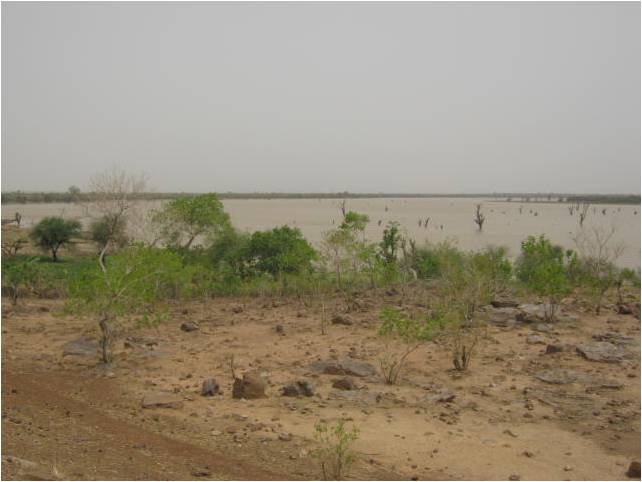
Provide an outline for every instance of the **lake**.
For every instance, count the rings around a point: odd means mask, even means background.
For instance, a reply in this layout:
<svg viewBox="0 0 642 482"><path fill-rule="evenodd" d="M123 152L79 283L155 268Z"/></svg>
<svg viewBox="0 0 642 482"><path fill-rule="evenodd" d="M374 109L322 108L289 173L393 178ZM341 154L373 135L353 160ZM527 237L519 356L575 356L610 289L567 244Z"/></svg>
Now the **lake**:
<svg viewBox="0 0 642 482"><path fill-rule="evenodd" d="M572 237L579 227L578 213L570 216L567 203L524 203L465 198L371 198L371 199L347 199L347 209L367 214L371 221L366 230L366 236L371 240L379 240L387 223L396 220L408 236L415 238L420 245L423 241L437 242L449 239L455 240L460 248L467 250L479 249L487 245L502 245L508 247L512 256L519 254L520 242L528 235L544 234L554 242L569 248L575 248ZM231 199L222 200L236 227L243 230L263 230L286 224L300 228L306 238L316 245L321 241L323 232L338 226L341 218L338 199L297 199L247 200ZM640 266L640 205L605 205L593 204L590 209L584 227L616 228L614 241L626 246L617 264L636 268ZM46 216L59 215L78 218L86 224L87 220L81 207L71 204L7 204L2 206L2 218L12 217L16 211L23 215L23 225L29 226ZM481 233L472 221L477 203L482 203L482 210L487 218ZM160 207L162 200L144 203L144 210Z"/></svg>

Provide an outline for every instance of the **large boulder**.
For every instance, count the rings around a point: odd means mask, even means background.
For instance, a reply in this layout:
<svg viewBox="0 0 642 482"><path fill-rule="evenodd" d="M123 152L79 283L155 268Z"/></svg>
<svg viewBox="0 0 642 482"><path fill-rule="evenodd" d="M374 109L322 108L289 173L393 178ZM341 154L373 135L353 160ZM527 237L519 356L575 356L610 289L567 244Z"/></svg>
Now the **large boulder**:
<svg viewBox="0 0 642 482"><path fill-rule="evenodd" d="M629 357L629 353L614 344L607 342L600 341L596 342L588 342L577 345L576 349L578 353L588 360L597 362L618 363Z"/></svg>
<svg viewBox="0 0 642 482"><path fill-rule="evenodd" d="M347 358L336 361L320 361L314 362L310 365L310 369L313 371L324 374L349 376L364 377L374 376L377 372L374 366L368 363Z"/></svg>
<svg viewBox="0 0 642 482"><path fill-rule="evenodd" d="M265 398L266 396L265 392L266 384L258 371L249 371L244 374L242 378L235 378L233 385L233 398L238 399L252 399Z"/></svg>

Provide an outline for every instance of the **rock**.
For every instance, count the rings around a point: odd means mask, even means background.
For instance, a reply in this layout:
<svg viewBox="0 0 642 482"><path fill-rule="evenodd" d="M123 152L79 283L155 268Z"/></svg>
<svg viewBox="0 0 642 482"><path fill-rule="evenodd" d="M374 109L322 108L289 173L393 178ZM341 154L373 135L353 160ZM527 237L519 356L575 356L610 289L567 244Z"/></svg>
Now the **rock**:
<svg viewBox="0 0 642 482"><path fill-rule="evenodd" d="M447 389L443 390L438 394L429 398L429 401L442 403L451 402L455 399L456 395L451 391Z"/></svg>
<svg viewBox="0 0 642 482"><path fill-rule="evenodd" d="M281 324L277 325L276 324L275 331L279 334L284 335L285 333L285 331L283 325L279 325Z"/></svg>
<svg viewBox="0 0 642 482"><path fill-rule="evenodd" d="M546 316L546 308L544 304L523 304L518 306L518 312L516 316L516 320L526 323L538 323L544 320Z"/></svg>
<svg viewBox="0 0 642 482"><path fill-rule="evenodd" d="M313 362L310 366L310 370L320 373L332 375L343 375L361 377L375 376L377 372L371 364L347 358L343 359L338 361L321 361Z"/></svg>
<svg viewBox="0 0 642 482"><path fill-rule="evenodd" d="M356 389L356 385L354 383L353 379L349 377L344 377L333 382L332 387L335 388L342 390L354 390Z"/></svg>
<svg viewBox="0 0 642 482"><path fill-rule="evenodd" d="M515 308L520 305L519 304L519 303L513 300L493 300L492 302L491 300L491 305L496 308Z"/></svg>
<svg viewBox="0 0 642 482"><path fill-rule="evenodd" d="M349 326L354 324L354 321L348 316L347 315L335 314L332 319L332 324L336 324Z"/></svg>
<svg viewBox="0 0 642 482"><path fill-rule="evenodd" d="M509 476L509 480L512 481L517 481L521 480L521 479L520 475L516 474L513 474Z"/></svg>
<svg viewBox="0 0 642 482"><path fill-rule="evenodd" d="M142 408L174 408L178 409L183 407L183 401L181 397L173 393L165 392L154 393L146 394L141 402Z"/></svg>
<svg viewBox="0 0 642 482"><path fill-rule="evenodd" d="M622 335L618 333L614 332L603 332L605 333L595 334L591 337L595 340L600 341L609 342L616 345L634 345L636 341L634 337Z"/></svg>
<svg viewBox="0 0 642 482"><path fill-rule="evenodd" d="M266 386L265 382L258 371L249 371L244 374L242 379L240 378L235 378L233 385L233 399L253 399L264 398L266 397L265 390Z"/></svg>
<svg viewBox="0 0 642 482"><path fill-rule="evenodd" d="M60 480L60 476L54 471L56 469L51 470L46 466L24 459L9 455L2 455L3 475L5 467L15 467L17 470L17 476L18 480Z"/></svg>
<svg viewBox="0 0 642 482"><path fill-rule="evenodd" d="M200 327L198 322L194 321L190 321L182 323L180 327L182 331L189 332L195 331L199 330Z"/></svg>
<svg viewBox="0 0 642 482"><path fill-rule="evenodd" d="M243 311L243 306L239 305L234 305L231 309L232 312L235 313L242 313Z"/></svg>
<svg viewBox="0 0 642 482"><path fill-rule="evenodd" d="M203 381L201 392L201 396L213 396L219 393L220 387L215 378L210 378Z"/></svg>
<svg viewBox="0 0 642 482"><path fill-rule="evenodd" d="M552 325L547 323L539 323L534 327L535 331L547 333L551 331L552 329Z"/></svg>
<svg viewBox="0 0 642 482"><path fill-rule="evenodd" d="M291 441L292 439L292 435L289 433L285 432L278 434L278 439L282 441Z"/></svg>
<svg viewBox="0 0 642 482"><path fill-rule="evenodd" d="M516 317L520 311L514 308L498 308L496 309L488 309L486 310L488 321L499 326L505 327L515 323Z"/></svg>
<svg viewBox="0 0 642 482"><path fill-rule="evenodd" d="M208 467L203 467L205 468L197 468L192 470L191 475L195 477L209 477L211 476L211 472Z"/></svg>
<svg viewBox="0 0 642 482"><path fill-rule="evenodd" d="M63 356L79 356L96 357L98 350L98 344L91 340L85 338L81 338L67 343L63 346Z"/></svg>
<svg viewBox="0 0 642 482"><path fill-rule="evenodd" d="M529 344L546 344L546 342L545 338L540 335L533 334L526 336L526 342Z"/></svg>
<svg viewBox="0 0 642 482"><path fill-rule="evenodd" d="M282 392L283 396L295 397L304 396L309 397L314 395L314 387L312 383L306 380L299 380L292 382L283 387Z"/></svg>
<svg viewBox="0 0 642 482"><path fill-rule="evenodd" d="M629 357L627 352L613 344L606 342L591 342L578 345L577 344L576 351L586 359L591 361L613 363L617 363Z"/></svg>
<svg viewBox="0 0 642 482"><path fill-rule="evenodd" d="M634 462L631 462L628 469L626 473L626 476L630 478L635 478L639 479L641 476L641 466L640 462L636 461L632 461Z"/></svg>
<svg viewBox="0 0 642 482"><path fill-rule="evenodd" d="M548 345L547 345L545 353L548 354L558 353L564 351L564 347L562 345L550 344Z"/></svg>
<svg viewBox="0 0 642 482"><path fill-rule="evenodd" d="M629 315L633 314L634 310L633 309L630 305L626 304L622 304L618 305L617 310L618 314L627 315Z"/></svg>
<svg viewBox="0 0 642 482"><path fill-rule="evenodd" d="M542 371L535 374L534 377L543 382L553 384L568 384L576 382L582 377L583 373L572 370L563 368L556 368L548 370Z"/></svg>

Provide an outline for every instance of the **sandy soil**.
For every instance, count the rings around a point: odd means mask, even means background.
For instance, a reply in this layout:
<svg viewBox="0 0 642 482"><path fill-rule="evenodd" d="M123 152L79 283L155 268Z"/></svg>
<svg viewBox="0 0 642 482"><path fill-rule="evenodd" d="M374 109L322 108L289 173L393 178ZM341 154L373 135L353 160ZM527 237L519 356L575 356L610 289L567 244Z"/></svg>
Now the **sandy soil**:
<svg viewBox="0 0 642 482"><path fill-rule="evenodd" d="M61 300L26 300L14 309L3 299L2 348L2 478L124 479L320 479L319 463L312 457L314 422L344 419L358 426L357 459L351 479L484 479L611 480L625 479L629 463L640 456L640 321L608 310L599 317L569 305L565 310L578 316L555 324L550 332L537 332L548 343L575 345L607 332L634 338L626 348L632 357L616 364L587 361L573 349L545 355L546 344L528 344L526 338L535 331L533 323L504 327L491 324L468 373L451 371L450 350L439 340L427 344L412 355L409 366L398 385L386 385L376 376L354 379L360 390L343 391L332 388L332 381L342 377L315 373L309 363L348 357L377 365L382 345L375 335L379 311L385 303L413 311L423 309L417 297L377 290L359 297L360 309L349 314L355 324L329 326L327 335L320 335L320 314L306 301L271 299L222 299L173 305L168 321L155 328L121 330L114 363L108 367L99 366L97 356L63 355L63 345L80 337L98 338L92 322L63 314ZM233 354L237 374L257 368L268 382L267 399L233 400L229 359ZM182 408L142 409L141 400L147 394L164 390L177 393L184 401ZM549 384L534 377L535 373L562 367L584 374L587 379L565 384ZM313 382L316 394L311 397L283 397L280 389L297 378ZM215 377L223 392L213 397L200 396L202 380ZM345 311L344 303L339 298L328 302L329 314ZM180 323L196 320L201 324L198 331L183 332ZM456 397L448 403L433 400L442 391L451 390Z"/></svg>

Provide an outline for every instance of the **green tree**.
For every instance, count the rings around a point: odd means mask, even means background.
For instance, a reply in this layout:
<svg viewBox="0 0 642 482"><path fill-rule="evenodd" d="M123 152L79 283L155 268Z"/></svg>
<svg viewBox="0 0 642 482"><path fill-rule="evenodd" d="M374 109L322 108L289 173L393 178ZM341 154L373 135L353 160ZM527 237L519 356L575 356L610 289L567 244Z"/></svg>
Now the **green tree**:
<svg viewBox="0 0 642 482"><path fill-rule="evenodd" d="M522 242L521 253L516 263L516 276L529 289L538 295L548 298L546 314L547 320L554 320L557 307L561 298L572 291L571 274L577 267L578 262L576 253L572 250L565 250L560 246L554 245L542 234L538 237L530 236Z"/></svg>
<svg viewBox="0 0 642 482"><path fill-rule="evenodd" d="M268 231L258 231L253 233L242 250L241 257L244 263L244 268L251 273L268 273L276 277L286 273L300 273L312 270L312 262L316 257L316 251L303 236L299 229L285 225Z"/></svg>
<svg viewBox="0 0 642 482"><path fill-rule="evenodd" d="M168 246L175 248L189 249L197 237L202 236L214 237L221 231L230 228L230 219L217 195L212 193L189 197L185 197L172 200L165 205L162 210L155 212L152 220L161 227L161 236Z"/></svg>
<svg viewBox="0 0 642 482"><path fill-rule="evenodd" d="M113 324L127 315L141 314L147 318L158 313L158 304L161 299L169 297L176 297L190 288L190 272L184 269L180 256L168 250L146 247L141 244L136 244L108 258L104 259L100 266L94 265L82 274L71 279L69 306L71 311L93 316L97 319L101 334L102 362L109 363L112 359L111 347L114 339Z"/></svg>
<svg viewBox="0 0 642 482"><path fill-rule="evenodd" d="M31 231L30 236L34 243L43 249L50 251L54 262L58 260L57 254L60 247L71 243L71 239L79 234L81 227L80 221L74 220L66 220L61 217L45 217Z"/></svg>
<svg viewBox="0 0 642 482"><path fill-rule="evenodd" d="M121 248L127 244L128 240L126 233L126 219L121 216L116 216L107 214L93 221L90 226L91 239L97 243L101 251L111 242L117 247Z"/></svg>
<svg viewBox="0 0 642 482"><path fill-rule="evenodd" d="M2 258L2 282L9 292L9 296L13 305L17 305L21 287L30 287L38 275L38 268L36 262L36 258L19 259L15 259Z"/></svg>

